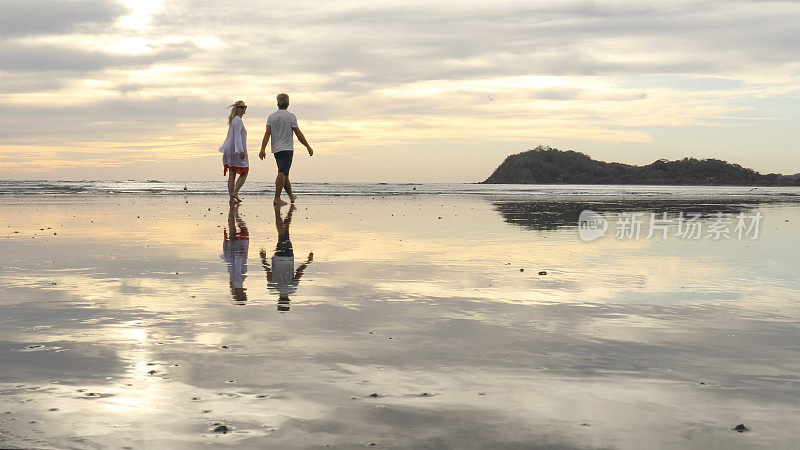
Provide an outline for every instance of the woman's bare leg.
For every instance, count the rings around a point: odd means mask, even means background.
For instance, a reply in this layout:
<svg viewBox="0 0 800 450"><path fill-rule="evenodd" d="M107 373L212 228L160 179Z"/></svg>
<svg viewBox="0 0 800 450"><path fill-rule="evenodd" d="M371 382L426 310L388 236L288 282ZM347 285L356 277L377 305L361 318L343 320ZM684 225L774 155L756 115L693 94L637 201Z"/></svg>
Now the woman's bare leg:
<svg viewBox="0 0 800 450"><path fill-rule="evenodd" d="M228 190L231 203L235 200L234 198L235 176L236 175L234 171L229 169L228 178Z"/></svg>
<svg viewBox="0 0 800 450"><path fill-rule="evenodd" d="M240 174L236 183L233 195L233 198L239 202L243 201L239 198L238 194L240 189L244 183L247 177L247 174Z"/></svg>

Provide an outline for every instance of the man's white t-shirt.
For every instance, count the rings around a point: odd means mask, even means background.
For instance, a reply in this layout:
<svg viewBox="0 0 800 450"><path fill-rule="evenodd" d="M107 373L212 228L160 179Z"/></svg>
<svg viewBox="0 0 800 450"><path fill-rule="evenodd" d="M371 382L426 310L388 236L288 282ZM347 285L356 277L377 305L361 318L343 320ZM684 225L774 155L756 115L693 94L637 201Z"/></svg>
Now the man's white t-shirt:
<svg viewBox="0 0 800 450"><path fill-rule="evenodd" d="M296 116L287 110L280 109L268 116L267 125L271 126L271 145L272 153L276 153L282 151L293 151L293 128L298 128L298 124Z"/></svg>
<svg viewBox="0 0 800 450"><path fill-rule="evenodd" d="M290 295L296 292L296 287L298 283L294 278L294 256L276 256L278 255L272 257L272 282L270 287L276 290L282 295Z"/></svg>

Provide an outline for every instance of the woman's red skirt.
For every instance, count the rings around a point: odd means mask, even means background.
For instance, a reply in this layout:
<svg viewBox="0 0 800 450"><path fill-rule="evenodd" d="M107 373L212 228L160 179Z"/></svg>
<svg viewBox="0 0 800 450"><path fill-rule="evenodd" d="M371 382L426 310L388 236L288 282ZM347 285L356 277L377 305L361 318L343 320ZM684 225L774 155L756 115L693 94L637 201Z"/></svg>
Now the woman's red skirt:
<svg viewBox="0 0 800 450"><path fill-rule="evenodd" d="M238 174L243 175L247 175L249 171L249 167L240 167L234 166L224 165L224 175L227 175L227 173L229 169Z"/></svg>

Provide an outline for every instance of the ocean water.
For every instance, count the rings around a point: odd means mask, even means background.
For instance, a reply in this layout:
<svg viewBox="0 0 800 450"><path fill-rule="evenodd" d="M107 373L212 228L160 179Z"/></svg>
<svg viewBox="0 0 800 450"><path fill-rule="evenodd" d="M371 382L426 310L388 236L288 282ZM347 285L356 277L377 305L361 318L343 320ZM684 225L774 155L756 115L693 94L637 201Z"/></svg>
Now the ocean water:
<svg viewBox="0 0 800 450"><path fill-rule="evenodd" d="M585 185L508 185L457 183L309 183L292 183L297 192L303 195L362 195L366 196L387 195L466 195L516 197L533 197L547 199L639 199L643 198L664 199L753 199L780 200L800 198L800 187L684 186ZM111 180L57 181L0 181L0 195L211 195L227 193L227 184L222 181L118 181ZM270 182L246 182L241 191L242 195L260 194L274 192L274 184Z"/></svg>

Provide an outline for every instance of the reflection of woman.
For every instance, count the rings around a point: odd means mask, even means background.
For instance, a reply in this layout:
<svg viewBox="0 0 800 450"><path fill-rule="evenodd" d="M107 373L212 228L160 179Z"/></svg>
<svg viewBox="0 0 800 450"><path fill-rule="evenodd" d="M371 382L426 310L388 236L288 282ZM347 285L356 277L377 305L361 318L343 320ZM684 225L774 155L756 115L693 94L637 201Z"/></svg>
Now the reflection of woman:
<svg viewBox="0 0 800 450"><path fill-rule="evenodd" d="M242 202L238 195L239 190L245 181L249 170L249 162L247 152L247 133L241 117L245 114L247 107L244 101L240 100L230 106L231 110L228 119L229 128L227 136L222 146L219 150L223 155L224 174L228 174L229 169L228 188L231 203L238 202ZM240 175L236 181L236 174Z"/></svg>
<svg viewBox="0 0 800 450"><path fill-rule="evenodd" d="M269 289L277 291L279 296L278 305L278 311L289 311L290 300L289 296L295 292L305 269L313 260L313 252L310 252L307 261L299 266L295 272L293 250L289 235L289 227L295 206L291 205L285 220L281 218L280 206L275 206L275 217L278 234L278 241L274 255L271 259L271 263L267 261L265 248L260 251L261 260L267 276Z"/></svg>
<svg viewBox="0 0 800 450"><path fill-rule="evenodd" d="M222 257L227 264L230 278L230 285L231 293L235 302L239 304L243 304L247 301L246 290L243 286L247 270L247 259L249 247L249 234L247 226L238 214L238 204L231 204L228 219L228 228L224 230L223 253Z"/></svg>

